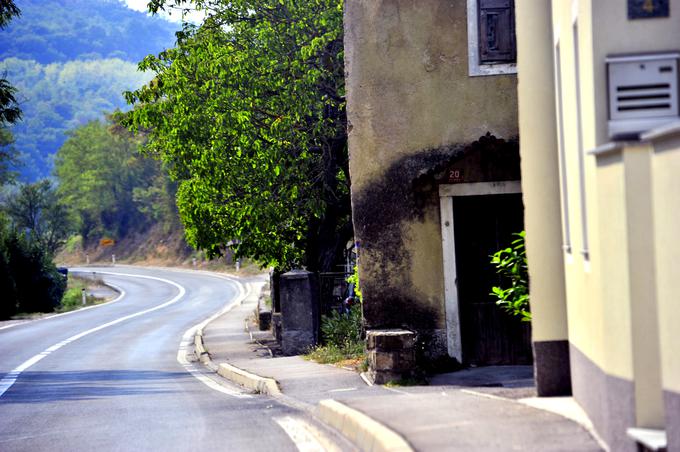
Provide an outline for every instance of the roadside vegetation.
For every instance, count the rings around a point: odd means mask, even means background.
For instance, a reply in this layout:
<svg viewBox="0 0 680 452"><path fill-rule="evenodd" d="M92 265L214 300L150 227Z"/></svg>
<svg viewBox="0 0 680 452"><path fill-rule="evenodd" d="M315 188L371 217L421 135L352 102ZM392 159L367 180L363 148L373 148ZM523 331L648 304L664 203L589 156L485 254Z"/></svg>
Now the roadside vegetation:
<svg viewBox="0 0 680 452"><path fill-rule="evenodd" d="M66 280L57 270L51 259L50 255L35 242L10 225L0 212L0 320L8 319L20 312L26 313L35 312L52 312L60 303L66 287Z"/></svg>
<svg viewBox="0 0 680 452"><path fill-rule="evenodd" d="M360 371L366 370L367 366L364 342L362 338L362 323L361 292L358 282L358 267L355 266L353 275L349 276L348 280L355 294L342 312L334 312L329 316L323 316L321 326L322 344L312 349L304 358L324 364L334 364L346 367L350 367Z"/></svg>
<svg viewBox="0 0 680 452"><path fill-rule="evenodd" d="M70 275L69 274L67 288L61 303L58 309L59 312L66 312L79 309L83 307L100 304L108 301L107 298L96 296L88 293L88 289L104 286L101 281ZM83 290L86 294L85 299L85 304L83 304Z"/></svg>

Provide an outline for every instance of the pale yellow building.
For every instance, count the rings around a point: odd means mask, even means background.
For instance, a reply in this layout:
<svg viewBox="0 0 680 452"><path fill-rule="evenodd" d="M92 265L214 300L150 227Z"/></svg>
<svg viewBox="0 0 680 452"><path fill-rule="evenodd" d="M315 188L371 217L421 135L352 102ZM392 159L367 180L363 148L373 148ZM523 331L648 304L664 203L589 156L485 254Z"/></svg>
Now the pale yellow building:
<svg viewBox="0 0 680 452"><path fill-rule="evenodd" d="M611 450L636 450L636 442L656 447L667 442L668 450L680 450L680 340L675 331L680 323L680 248L676 235L680 230L680 117L678 109L680 54L680 0L630 0L516 0L519 131L528 261L531 280L532 323L539 391L543 372L568 366L573 395L590 417L598 433ZM562 350L552 358L538 356L542 347Z"/></svg>

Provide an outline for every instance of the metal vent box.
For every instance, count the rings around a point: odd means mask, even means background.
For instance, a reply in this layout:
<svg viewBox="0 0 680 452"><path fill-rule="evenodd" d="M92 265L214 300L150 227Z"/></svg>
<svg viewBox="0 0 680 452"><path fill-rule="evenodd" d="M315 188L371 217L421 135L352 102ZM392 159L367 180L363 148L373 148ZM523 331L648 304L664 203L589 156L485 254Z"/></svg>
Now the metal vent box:
<svg viewBox="0 0 680 452"><path fill-rule="evenodd" d="M663 53L607 57L608 91L608 101L609 117L608 126L610 138L621 138L632 137L649 130L680 119L678 62L680 58L680 52Z"/></svg>

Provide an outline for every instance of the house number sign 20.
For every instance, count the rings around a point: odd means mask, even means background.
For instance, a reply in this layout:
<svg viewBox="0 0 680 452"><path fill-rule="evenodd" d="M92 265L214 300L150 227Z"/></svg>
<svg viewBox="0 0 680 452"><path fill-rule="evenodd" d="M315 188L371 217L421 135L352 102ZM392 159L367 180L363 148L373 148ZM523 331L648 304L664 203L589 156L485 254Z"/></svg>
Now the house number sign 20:
<svg viewBox="0 0 680 452"><path fill-rule="evenodd" d="M463 181L463 170L461 169L453 169L449 170L448 178L450 183L461 182Z"/></svg>

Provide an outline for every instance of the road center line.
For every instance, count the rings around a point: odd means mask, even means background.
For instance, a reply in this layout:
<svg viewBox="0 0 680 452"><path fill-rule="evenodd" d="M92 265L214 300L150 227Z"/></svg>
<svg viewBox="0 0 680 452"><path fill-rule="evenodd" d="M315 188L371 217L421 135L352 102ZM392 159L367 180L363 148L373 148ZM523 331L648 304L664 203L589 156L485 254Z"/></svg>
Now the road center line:
<svg viewBox="0 0 680 452"><path fill-rule="evenodd" d="M185 295L186 291L184 287L172 281L162 278L143 275L128 274L124 273L98 272L99 274L103 274L155 280L175 286L180 292L170 300L160 305L132 314L123 317L77 334L49 347L42 352L32 357L17 367L12 370L0 380L0 398L17 380L22 372L34 365L50 354L58 350L68 344L88 335L130 319L138 317L160 309L164 308L177 302Z"/></svg>
<svg viewBox="0 0 680 452"><path fill-rule="evenodd" d="M301 419L291 416L286 416L272 419L281 427L294 443L299 452L327 452L331 450L340 450L336 447L333 447L332 443L325 441L324 445L319 441L322 437L319 431L315 429L309 424Z"/></svg>

